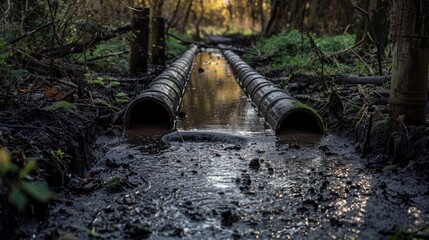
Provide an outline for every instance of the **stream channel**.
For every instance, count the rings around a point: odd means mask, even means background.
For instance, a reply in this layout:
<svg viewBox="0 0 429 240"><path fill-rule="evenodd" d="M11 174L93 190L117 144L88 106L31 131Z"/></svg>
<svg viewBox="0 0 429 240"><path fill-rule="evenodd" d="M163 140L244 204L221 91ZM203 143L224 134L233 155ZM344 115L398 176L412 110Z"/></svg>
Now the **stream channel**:
<svg viewBox="0 0 429 240"><path fill-rule="evenodd" d="M300 134L293 134L281 139L277 138L265 123L237 83L225 60L218 51L205 51L197 55L181 108L181 119L177 123L177 131L165 135L162 139L143 136L138 133L129 133L126 138L101 137L97 143L98 160L84 178L77 178L72 182L70 191L50 205L49 221L39 224L33 235L35 239L71 235L80 240L98 236L102 239L169 239L173 238L194 239L337 239L378 239L386 237L379 231L389 231L395 226L407 226L414 229L428 223L427 186L405 172L392 174L388 171L373 171L365 166L366 160L356 155L354 143L345 138L329 134L323 136ZM106 183L114 179L120 180L119 189L109 189Z"/></svg>

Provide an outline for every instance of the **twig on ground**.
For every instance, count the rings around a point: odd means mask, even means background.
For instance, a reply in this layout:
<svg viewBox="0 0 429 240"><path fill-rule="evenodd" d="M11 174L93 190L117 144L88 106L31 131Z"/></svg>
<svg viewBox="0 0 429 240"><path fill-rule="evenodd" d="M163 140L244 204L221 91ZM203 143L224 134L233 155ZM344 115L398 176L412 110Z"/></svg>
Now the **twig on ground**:
<svg viewBox="0 0 429 240"><path fill-rule="evenodd" d="M180 41L185 44L193 44L206 48L214 48L222 50L229 50L242 53L248 53L253 55L257 55L251 52L239 49L230 47L226 47L223 45L212 45L194 41L188 41L180 38L172 34L168 33L167 34L167 35L175 39Z"/></svg>
<svg viewBox="0 0 429 240"><path fill-rule="evenodd" d="M117 56L131 52L128 50L124 50L126 51L115 52L111 53L101 56L94 57L86 60L88 62L96 61L102 59L110 57Z"/></svg>

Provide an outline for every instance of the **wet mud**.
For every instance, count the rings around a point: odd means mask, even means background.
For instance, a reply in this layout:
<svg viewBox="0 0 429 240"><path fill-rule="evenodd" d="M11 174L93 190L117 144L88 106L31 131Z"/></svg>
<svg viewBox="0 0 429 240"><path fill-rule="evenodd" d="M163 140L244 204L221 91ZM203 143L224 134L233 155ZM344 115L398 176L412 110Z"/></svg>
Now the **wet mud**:
<svg viewBox="0 0 429 240"><path fill-rule="evenodd" d="M68 185L49 205L49 215L46 221L32 222L19 229L16 238L50 239L91 239L96 237L103 239L277 239L387 239L396 227L401 227L409 231L417 231L429 224L429 191L428 178L411 165L403 166L384 164L375 165L366 158L361 158L356 151L356 144L350 139L331 133L322 136L299 132L290 132L287 136L276 137L266 126L250 102L238 91L235 99L243 99L241 103L223 98L210 90L210 84L221 85L229 73L221 73L216 66L229 70L216 53L202 53L208 58L196 63L189 88L198 90L197 84L205 84L205 93L196 98L196 93L185 97L183 104L183 119L177 123L178 130L154 137L138 132L129 132L123 136L110 135L98 138L93 154L97 159L92 168L81 177L72 176ZM211 121L197 121L198 116L217 116ZM196 110L197 106L215 113ZM228 87L224 91L236 91Z"/></svg>
<svg viewBox="0 0 429 240"><path fill-rule="evenodd" d="M50 206L51 217L35 231L36 239L54 235L72 234L79 239L88 238L88 231L94 231L104 239L128 239L180 237L187 239L199 239L276 238L283 239L292 238L329 239L333 238L350 239L383 239L382 231L391 231L396 225L416 229L429 223L428 186L426 180L417 178L407 169L397 170L386 168L374 171L365 167L365 162L354 154L354 146L345 139L330 135L324 137L312 147L303 147L297 142L289 144L280 143L272 136L248 136L239 144L227 142L217 138L212 141L161 141L152 146L129 143L125 140L113 141L102 147L99 160L96 165L84 178L76 179L70 191ZM122 179L118 189L109 189L106 184L113 176Z"/></svg>

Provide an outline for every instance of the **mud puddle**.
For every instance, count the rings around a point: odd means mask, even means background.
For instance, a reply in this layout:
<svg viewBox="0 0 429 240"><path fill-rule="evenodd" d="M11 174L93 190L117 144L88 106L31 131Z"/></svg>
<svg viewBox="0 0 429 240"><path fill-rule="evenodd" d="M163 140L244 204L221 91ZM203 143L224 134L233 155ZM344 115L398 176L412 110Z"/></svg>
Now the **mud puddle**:
<svg viewBox="0 0 429 240"><path fill-rule="evenodd" d="M237 90L226 86L224 96L233 96L223 107L217 108L213 104L222 104L223 94L217 93L211 94L213 89L222 89L224 78L232 78L221 56L214 53L202 53L194 66L193 75L214 75L215 83L196 82L192 82L188 89L199 89L196 84L205 84L206 93L202 95L190 92L192 96L185 98L182 110L188 116L177 125L179 130L155 139L138 134L132 138L100 138L98 142L99 160L84 178L72 177L69 189L50 206L50 216L47 222L41 223L32 233L33 238L38 239L72 236L79 240L97 236L103 239L162 239L173 238L196 239L337 239L376 239L385 238L387 232L398 226L415 230L429 224L428 188L427 181L419 178L405 168L399 171L389 168L368 168L366 162L355 153L353 143L346 139L331 134L321 137L298 133L279 139L272 135L247 99ZM222 67L226 73L219 72Z"/></svg>

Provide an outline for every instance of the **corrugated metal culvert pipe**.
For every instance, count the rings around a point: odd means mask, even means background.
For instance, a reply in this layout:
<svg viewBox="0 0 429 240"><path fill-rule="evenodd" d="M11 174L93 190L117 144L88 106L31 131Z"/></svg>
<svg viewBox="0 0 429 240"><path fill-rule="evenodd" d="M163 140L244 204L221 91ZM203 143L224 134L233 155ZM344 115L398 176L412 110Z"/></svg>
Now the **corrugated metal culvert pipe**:
<svg viewBox="0 0 429 240"><path fill-rule="evenodd" d="M177 112L187 84L189 72L192 68L193 61L197 51L197 46L193 45L177 60L152 81L148 88L141 93L137 98L130 103L125 114L125 124L127 129L139 129L150 128L173 129L175 126Z"/></svg>
<svg viewBox="0 0 429 240"><path fill-rule="evenodd" d="M231 67L239 84L246 93L252 100L264 117L269 126L279 135L284 134L291 130L300 130L320 133L324 133L324 126L321 118L314 109L300 102L294 98L286 91L277 87L243 61L240 57L230 50L225 50L223 54Z"/></svg>

